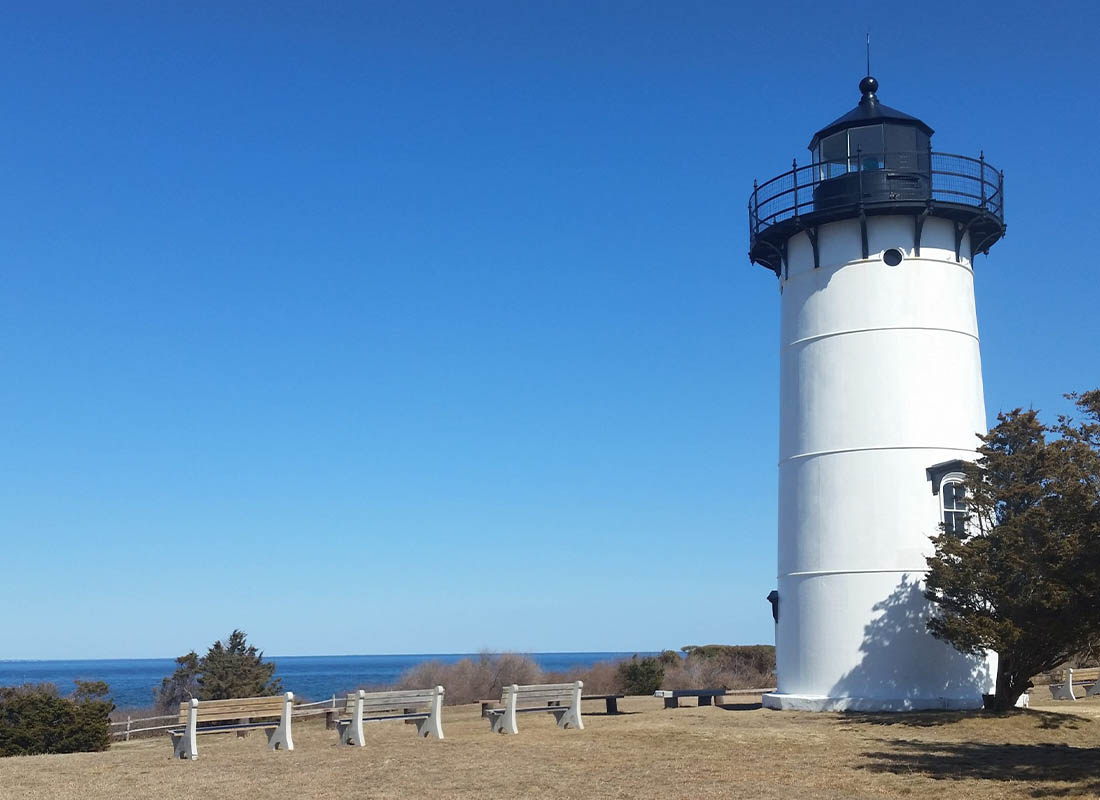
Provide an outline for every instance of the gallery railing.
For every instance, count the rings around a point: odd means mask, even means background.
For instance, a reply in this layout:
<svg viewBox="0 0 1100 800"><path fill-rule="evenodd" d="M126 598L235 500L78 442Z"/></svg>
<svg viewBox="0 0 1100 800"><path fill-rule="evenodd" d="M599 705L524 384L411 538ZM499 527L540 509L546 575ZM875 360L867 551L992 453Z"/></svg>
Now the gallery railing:
<svg viewBox="0 0 1100 800"><path fill-rule="evenodd" d="M773 225L800 216L866 203L870 205L903 202L935 201L980 209L1004 223L1004 175L985 161L983 154L977 159L959 155L927 151L919 152L858 152L854 155L838 161L818 162L799 167L795 161L792 169L754 187L749 203L750 244Z"/></svg>

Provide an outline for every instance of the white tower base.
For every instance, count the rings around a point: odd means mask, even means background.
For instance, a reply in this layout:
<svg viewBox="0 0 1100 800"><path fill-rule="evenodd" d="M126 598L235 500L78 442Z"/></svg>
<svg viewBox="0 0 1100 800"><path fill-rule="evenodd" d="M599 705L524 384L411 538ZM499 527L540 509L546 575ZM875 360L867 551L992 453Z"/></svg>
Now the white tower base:
<svg viewBox="0 0 1100 800"><path fill-rule="evenodd" d="M830 697L815 695L799 695L774 692L762 695L762 705L766 708L778 710L817 711L859 711L863 712L878 711L889 712L931 710L974 710L982 708L982 700L971 697L949 698L898 698L894 699L849 697Z"/></svg>

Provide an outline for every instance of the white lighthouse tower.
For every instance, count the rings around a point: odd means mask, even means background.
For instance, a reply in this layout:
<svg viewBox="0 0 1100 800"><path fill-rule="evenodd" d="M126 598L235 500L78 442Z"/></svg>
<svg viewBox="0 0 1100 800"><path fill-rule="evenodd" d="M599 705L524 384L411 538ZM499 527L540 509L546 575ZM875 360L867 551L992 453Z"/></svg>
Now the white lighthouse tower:
<svg viewBox="0 0 1100 800"><path fill-rule="evenodd" d="M859 106L816 133L810 144L812 161L755 187L749 203L751 260L775 272L781 293L778 589L770 597L776 622L778 689L763 698L770 708L824 710L888 710L979 707L994 684L996 657L968 658L925 632L929 610L921 590L931 538L943 522L962 533L963 495L954 489L961 461L973 459L979 433L986 430L973 278L974 258L1004 236L1003 175L983 160L931 151L932 129L922 121L879 103L877 81L869 75L860 82Z"/></svg>

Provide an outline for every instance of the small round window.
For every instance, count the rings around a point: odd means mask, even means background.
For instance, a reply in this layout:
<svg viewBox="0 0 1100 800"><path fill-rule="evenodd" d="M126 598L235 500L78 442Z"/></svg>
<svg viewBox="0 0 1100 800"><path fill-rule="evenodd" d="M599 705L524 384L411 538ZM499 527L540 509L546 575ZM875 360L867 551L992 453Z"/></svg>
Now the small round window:
<svg viewBox="0 0 1100 800"><path fill-rule="evenodd" d="M892 267L897 266L903 261L903 254L901 250L897 248L892 248L884 251L882 257L885 264Z"/></svg>

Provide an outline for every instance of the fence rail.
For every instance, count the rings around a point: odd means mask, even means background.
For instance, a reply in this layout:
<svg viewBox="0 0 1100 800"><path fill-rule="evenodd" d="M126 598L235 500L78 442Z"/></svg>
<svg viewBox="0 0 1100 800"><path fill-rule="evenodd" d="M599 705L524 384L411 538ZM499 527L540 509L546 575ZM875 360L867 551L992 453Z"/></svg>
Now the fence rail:
<svg viewBox="0 0 1100 800"><path fill-rule="evenodd" d="M111 737L116 737L128 742L132 735L146 732L175 729L180 725L178 713L174 714L135 717L130 715L124 720L113 721L109 723ZM330 698L320 701L305 703L295 703L292 712L293 716L302 717L328 713L337 708L337 697L334 693ZM170 724L139 727L134 726L161 720L173 720Z"/></svg>

